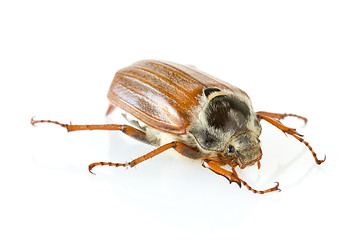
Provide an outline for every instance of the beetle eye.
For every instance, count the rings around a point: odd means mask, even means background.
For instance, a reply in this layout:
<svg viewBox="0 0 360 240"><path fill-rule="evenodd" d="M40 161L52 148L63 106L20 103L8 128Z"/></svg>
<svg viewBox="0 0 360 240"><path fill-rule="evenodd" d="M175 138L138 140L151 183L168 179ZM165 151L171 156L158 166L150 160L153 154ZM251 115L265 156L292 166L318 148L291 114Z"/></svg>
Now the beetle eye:
<svg viewBox="0 0 360 240"><path fill-rule="evenodd" d="M229 153L235 153L236 151L236 149L231 145L229 145L226 152Z"/></svg>

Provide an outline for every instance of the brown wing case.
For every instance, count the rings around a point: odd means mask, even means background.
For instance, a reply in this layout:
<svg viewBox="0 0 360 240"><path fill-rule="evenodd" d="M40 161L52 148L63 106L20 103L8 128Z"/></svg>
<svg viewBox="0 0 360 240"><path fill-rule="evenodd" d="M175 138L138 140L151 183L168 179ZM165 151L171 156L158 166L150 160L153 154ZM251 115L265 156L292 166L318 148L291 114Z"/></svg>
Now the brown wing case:
<svg viewBox="0 0 360 240"><path fill-rule="evenodd" d="M240 93L245 94L243 91L229 84L216 79L191 67L185 66L178 64L161 61L151 60L143 60L120 70L116 73L108 94L111 104L124 110L151 127L178 135L185 134L188 126L190 125L194 116L197 116L199 110L199 100L205 88L210 87L216 87L229 90L235 93Z"/></svg>

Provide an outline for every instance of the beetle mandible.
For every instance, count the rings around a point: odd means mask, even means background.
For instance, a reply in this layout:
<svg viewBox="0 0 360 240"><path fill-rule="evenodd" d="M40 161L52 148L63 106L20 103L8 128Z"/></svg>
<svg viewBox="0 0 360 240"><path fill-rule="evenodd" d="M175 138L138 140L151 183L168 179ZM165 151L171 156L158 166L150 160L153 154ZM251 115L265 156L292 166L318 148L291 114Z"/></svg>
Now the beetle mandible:
<svg viewBox="0 0 360 240"><path fill-rule="evenodd" d="M307 122L306 118L293 114L283 114L264 112L254 112L249 96L240 89L200 71L193 67L164 61L150 60L142 60L120 70L116 73L108 94L110 104L107 115L115 108L123 109L125 117L133 116L137 121L131 121L133 126L112 124L100 125L81 125L63 124L56 121L31 119L32 125L45 122L60 125L69 131L88 130L118 130L135 139L157 147L156 149L128 163L98 162L90 164L88 170L92 173L93 167L105 165L119 167L132 167L169 149L173 149L182 155L192 159L201 160L202 166L228 179L230 183L235 182L241 187L241 183L252 192L262 194L275 191L280 191L278 182L274 187L264 190L257 190L251 187L239 177L235 169L238 165L241 169L256 164L260 169L260 161L262 154L259 137L262 129L260 124L260 120L265 120L285 133L292 136L306 145L319 165L325 161L326 157L322 160L318 159L316 154L312 148L295 129L284 126L280 121L284 118L290 116L299 118ZM230 166L231 171L224 169L225 165Z"/></svg>

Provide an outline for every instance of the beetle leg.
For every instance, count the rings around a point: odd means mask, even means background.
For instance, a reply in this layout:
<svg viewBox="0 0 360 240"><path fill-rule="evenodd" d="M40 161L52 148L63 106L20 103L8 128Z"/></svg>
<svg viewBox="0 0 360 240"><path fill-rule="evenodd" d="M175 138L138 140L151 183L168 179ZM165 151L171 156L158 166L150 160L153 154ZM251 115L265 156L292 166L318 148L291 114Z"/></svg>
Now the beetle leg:
<svg viewBox="0 0 360 240"><path fill-rule="evenodd" d="M95 174L90 170L96 166L100 166L98 165L105 166L103 165L111 166L120 167L118 166L129 167L127 166L133 167L138 164L161 153L167 150L176 146L176 142L172 142L167 144L166 144L134 160L130 162L125 163L121 163L103 162L98 162L90 164L88 168L90 173Z"/></svg>
<svg viewBox="0 0 360 240"><path fill-rule="evenodd" d="M306 125L308 120L307 119L307 118L294 114L290 114L284 113L285 114L273 113L261 111L255 113L257 114L257 115L261 117L262 116L273 118L280 120L284 119L286 117L295 117L301 119L305 122L305 126Z"/></svg>
<svg viewBox="0 0 360 240"><path fill-rule="evenodd" d="M194 156L195 158L195 154L199 154L196 150L191 148L182 142L174 141L163 145L152 151L130 162L124 163L101 162L98 162L90 164L88 168L90 172L90 173L95 174L90 170L96 166L105 166L103 165L111 166L120 167L118 166L127 167L133 167L138 164L161 153L167 150L172 148L184 155L190 157L190 156Z"/></svg>
<svg viewBox="0 0 360 240"><path fill-rule="evenodd" d="M220 167L222 164L218 161L204 158L203 160L202 158L202 166L209 169L215 173L224 177L228 179L230 183L234 182L238 184L240 188L242 184L248 188L248 189L254 193L262 194L271 192L276 191L282 191L278 188L279 184L277 182L275 187L264 190L259 191L254 189L248 185L245 181L239 178L234 168L238 165L233 165L232 168L232 172L231 172Z"/></svg>
<svg viewBox="0 0 360 240"><path fill-rule="evenodd" d="M115 108L115 106L114 106L111 104L110 104L106 113L106 116L110 114Z"/></svg>
<svg viewBox="0 0 360 240"><path fill-rule="evenodd" d="M285 133L293 135L296 135L302 137L304 136L302 135L295 130L297 129L287 127L284 125L279 121L270 117L265 116L261 115L258 115L258 116L260 120L263 119L268 122L275 126Z"/></svg>
<svg viewBox="0 0 360 240"><path fill-rule="evenodd" d="M316 163L319 165L325 161L326 159L326 155L325 157L322 161L318 159L316 154L308 142L303 139L303 135L299 134L295 129L286 127L279 121L267 116L263 115L259 115L261 120L262 119L263 119L276 127L282 131L286 134L289 134L295 138L299 141L305 144L312 154L314 158Z"/></svg>
<svg viewBox="0 0 360 240"><path fill-rule="evenodd" d="M63 124L59 122L55 121L47 120L34 120L33 117L31 120L31 124L34 125L38 123L52 123L60 126L66 128L68 132L74 131L85 130L118 130L135 139L141 141L145 143L150 144L149 140L147 139L146 135L147 134L142 131L128 125L107 124L101 125L81 125Z"/></svg>

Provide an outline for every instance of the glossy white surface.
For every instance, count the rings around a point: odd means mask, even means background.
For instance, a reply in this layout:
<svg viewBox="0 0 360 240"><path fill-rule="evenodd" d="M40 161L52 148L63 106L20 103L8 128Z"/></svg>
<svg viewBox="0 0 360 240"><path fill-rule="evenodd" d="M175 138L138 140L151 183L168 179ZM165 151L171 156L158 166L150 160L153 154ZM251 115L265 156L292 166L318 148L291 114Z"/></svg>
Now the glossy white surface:
<svg viewBox="0 0 360 240"><path fill-rule="evenodd" d="M1 134L3 141L0 153L2 171L0 177L2 195L0 199L1 239L140 239L147 238L168 239L308 239L338 237L345 239L359 238L357 216L359 216L359 159L358 146L359 126L358 96L359 64L359 7L356 1L303 1L299 3L284 1L261 1L240 4L226 3L219 5L214 3L160 2L161 8L153 1L102 3L63 1L57 5L46 1L19 1L2 5L0 17L2 23L1 56ZM246 91L252 99L255 110L295 113L308 117L310 123L303 129L302 122L291 118L286 123L297 128L310 143L321 159L326 153L328 161L317 167L308 149L291 137L287 137L269 124L263 123L262 145L264 154L260 171L255 167L237 171L239 175L256 189L271 188L277 180L283 192L264 195L256 195L201 167L200 163L177 157L170 153L164 153L132 169L97 167L93 176L87 170L88 164L97 161L125 162L154 149L116 132L78 132L68 133L60 127L47 124L39 125L35 128L30 125L31 117L76 124L116 123L121 121L116 112L108 118L103 117L108 105L106 94L113 76L117 70L138 60L154 58L195 65L199 69L237 86Z"/></svg>

